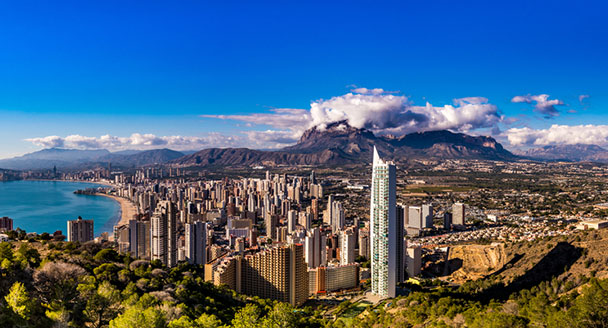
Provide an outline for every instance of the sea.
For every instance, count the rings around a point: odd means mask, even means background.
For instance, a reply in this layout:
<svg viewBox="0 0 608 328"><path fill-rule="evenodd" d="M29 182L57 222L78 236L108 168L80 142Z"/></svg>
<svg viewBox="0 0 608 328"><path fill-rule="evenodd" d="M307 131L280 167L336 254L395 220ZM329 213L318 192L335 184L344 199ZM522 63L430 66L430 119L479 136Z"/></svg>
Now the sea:
<svg viewBox="0 0 608 328"><path fill-rule="evenodd" d="M75 190L98 187L101 185L90 183L59 181L42 181L23 180L17 181L0 182L0 217L7 216L13 219L13 229L21 228L27 232L50 233L60 230L67 235L67 221L77 219L79 215L84 219L94 219L94 232L96 237L105 232L112 232L114 224L119 221L121 214L120 204L111 198L100 196L74 194Z"/></svg>

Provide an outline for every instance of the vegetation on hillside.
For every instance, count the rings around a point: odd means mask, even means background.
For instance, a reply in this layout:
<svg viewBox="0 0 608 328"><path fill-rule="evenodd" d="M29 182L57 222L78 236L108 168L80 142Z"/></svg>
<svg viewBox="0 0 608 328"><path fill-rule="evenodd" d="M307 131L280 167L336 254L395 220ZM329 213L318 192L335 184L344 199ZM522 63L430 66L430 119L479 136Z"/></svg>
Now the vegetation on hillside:
<svg viewBox="0 0 608 328"><path fill-rule="evenodd" d="M324 325L318 314L310 308L295 309L288 304L263 299L245 297L223 287L217 287L203 281L201 267L183 264L171 269L164 267L157 261L135 260L127 256L121 255L111 248L92 243L81 244L68 242L32 241L26 242L0 243L0 327L168 327L172 328L233 326L240 327L319 327Z"/></svg>

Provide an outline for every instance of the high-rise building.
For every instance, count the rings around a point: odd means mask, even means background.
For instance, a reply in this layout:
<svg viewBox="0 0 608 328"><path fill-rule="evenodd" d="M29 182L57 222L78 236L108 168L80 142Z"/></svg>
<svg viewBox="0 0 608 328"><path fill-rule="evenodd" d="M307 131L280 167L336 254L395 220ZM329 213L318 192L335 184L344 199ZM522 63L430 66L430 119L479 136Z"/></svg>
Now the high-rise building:
<svg viewBox="0 0 608 328"><path fill-rule="evenodd" d="M0 231L9 231L13 230L13 220L10 218L5 216L0 218Z"/></svg>
<svg viewBox="0 0 608 328"><path fill-rule="evenodd" d="M299 306L307 300L309 287L307 267L304 261L303 247L300 243L283 246L276 246L262 251L253 255L229 257L219 259L206 265L205 272L205 281L211 281L215 284L225 284L239 292L247 295L287 302L295 306Z"/></svg>
<svg viewBox="0 0 608 328"><path fill-rule="evenodd" d="M394 164L390 162L384 162L379 156L376 148L374 146L370 210L371 267L372 293L384 297L395 297L396 286L397 256L397 236L396 201L396 169Z"/></svg>
<svg viewBox="0 0 608 328"><path fill-rule="evenodd" d="M198 221L191 224L185 224L185 256L187 261L191 264L202 265L206 264L206 251L207 225L205 222Z"/></svg>
<svg viewBox="0 0 608 328"><path fill-rule="evenodd" d="M433 226L433 216L434 218L433 208L432 204L425 204L423 205L422 206L422 228L432 228Z"/></svg>
<svg viewBox="0 0 608 328"><path fill-rule="evenodd" d="M299 225L303 226L306 229L304 230L308 230L311 228L313 216L312 212L300 212L298 216Z"/></svg>
<svg viewBox="0 0 608 328"><path fill-rule="evenodd" d="M309 268L315 268L319 266L327 264L326 247L326 238L317 226L316 228L309 230L305 239L305 261Z"/></svg>
<svg viewBox="0 0 608 328"><path fill-rule="evenodd" d="M145 222L134 220L129 220L129 238L130 252L132 257L137 258L150 258L150 222Z"/></svg>
<svg viewBox="0 0 608 328"><path fill-rule="evenodd" d="M349 228L350 229L340 231L340 264L344 265L356 262L355 261L355 248L356 238L353 229Z"/></svg>
<svg viewBox="0 0 608 328"><path fill-rule="evenodd" d="M83 242L92 241L94 238L94 220L84 220L79 216L77 220L71 220L67 222L67 237L68 241L74 241Z"/></svg>
<svg viewBox="0 0 608 328"><path fill-rule="evenodd" d="M159 202L158 203L151 219L151 260L159 260L165 265L171 267L177 264L177 215L175 207L172 202L164 200Z"/></svg>
<svg viewBox="0 0 608 328"><path fill-rule="evenodd" d="M287 214L288 232L288 233L292 233L296 228L297 221L298 217L298 212L294 210L289 210Z"/></svg>
<svg viewBox="0 0 608 328"><path fill-rule="evenodd" d="M421 248L417 246L415 247L411 247L407 248L407 272L409 277L415 277L421 273Z"/></svg>
<svg viewBox="0 0 608 328"><path fill-rule="evenodd" d="M276 215L269 213L271 212L266 212L264 220L267 238L276 239L276 229L278 222L278 218Z"/></svg>
<svg viewBox="0 0 608 328"><path fill-rule="evenodd" d="M452 224L455 225L464 226L465 224L465 208L464 204L460 203L454 203L452 207L452 213L453 211L452 218Z"/></svg>
<svg viewBox="0 0 608 328"><path fill-rule="evenodd" d="M422 211L421 207L415 206L409 206L408 209L408 227L412 228L421 229L422 227Z"/></svg>
<svg viewBox="0 0 608 328"><path fill-rule="evenodd" d="M444 215L443 221L443 225L444 229L449 230L451 230L452 220L452 214L448 212L445 212Z"/></svg>
<svg viewBox="0 0 608 328"><path fill-rule="evenodd" d="M318 220L319 204L318 205L319 201L317 198L313 198L315 199L312 199L311 204L312 209L313 217L314 220Z"/></svg>
<svg viewBox="0 0 608 328"><path fill-rule="evenodd" d="M251 295L287 302L295 306L303 304L308 299L308 276L306 264L304 260L304 250L302 244L293 244L286 246L281 246L272 248L253 255L246 256L243 260L243 268L241 288L243 293L247 295Z"/></svg>
<svg viewBox="0 0 608 328"><path fill-rule="evenodd" d="M396 210L396 219L397 217L396 231L397 239L396 237L397 258L397 262L396 269L397 267L396 281L401 282L405 281L406 250L405 251L406 246L404 222L408 214L407 212L409 207L401 205L397 205Z"/></svg>
<svg viewBox="0 0 608 328"><path fill-rule="evenodd" d="M331 208L330 221L331 219L332 233L336 233L340 230L344 229L345 223L345 214L343 206L340 202L333 202Z"/></svg>
<svg viewBox="0 0 608 328"><path fill-rule="evenodd" d="M369 232L366 230L361 230L359 234L359 256L362 256L369 260L370 257L370 249Z"/></svg>

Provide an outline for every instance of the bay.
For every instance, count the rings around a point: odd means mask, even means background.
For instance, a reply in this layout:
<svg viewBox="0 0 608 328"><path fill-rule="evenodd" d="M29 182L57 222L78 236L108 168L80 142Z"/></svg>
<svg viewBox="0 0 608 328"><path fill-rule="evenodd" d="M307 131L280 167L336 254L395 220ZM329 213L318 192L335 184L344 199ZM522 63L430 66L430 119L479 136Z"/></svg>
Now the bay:
<svg viewBox="0 0 608 328"><path fill-rule="evenodd" d="M74 194L73 192L80 189L99 187L101 185L90 183L59 181L38 181L27 180L19 181L0 182L0 217L7 216L14 220L14 230L18 227L28 232L47 232L51 234L57 230L61 230L63 234L67 234L67 221L77 219L79 215L84 219L94 219L94 230L95 236L99 236L102 232L113 232L113 225L120 219L121 211L119 203L107 197Z"/></svg>

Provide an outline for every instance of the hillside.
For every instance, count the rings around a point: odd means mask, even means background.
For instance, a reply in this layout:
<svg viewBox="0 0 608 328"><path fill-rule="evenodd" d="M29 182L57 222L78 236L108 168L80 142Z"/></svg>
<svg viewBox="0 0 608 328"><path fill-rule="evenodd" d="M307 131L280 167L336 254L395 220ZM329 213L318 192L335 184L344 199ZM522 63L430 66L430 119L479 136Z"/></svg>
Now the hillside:
<svg viewBox="0 0 608 328"><path fill-rule="evenodd" d="M120 154L114 153L96 159L96 162L108 162L115 166L134 167L157 164L163 164L170 161L184 156L184 153L164 148L166 149L159 149L135 152L136 153L124 153Z"/></svg>
<svg viewBox="0 0 608 328"><path fill-rule="evenodd" d="M419 284L405 284L411 293L387 301L381 306L370 306L351 319L339 319L351 327L471 327L475 328L496 327L555 327L604 327L608 317L608 229L599 231L577 232L573 235L548 238L531 242L511 243L491 245L467 245L454 247L450 259L453 263L458 262L457 269L450 278L461 277L462 273L477 275L479 279L466 282L459 286L444 286L437 288L437 281L424 280ZM360 303L356 303L345 311L354 310Z"/></svg>

